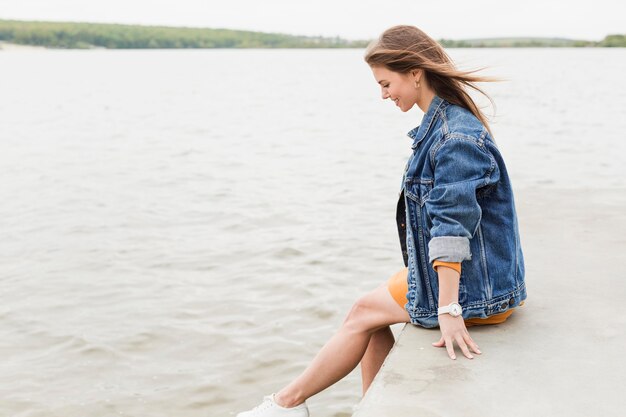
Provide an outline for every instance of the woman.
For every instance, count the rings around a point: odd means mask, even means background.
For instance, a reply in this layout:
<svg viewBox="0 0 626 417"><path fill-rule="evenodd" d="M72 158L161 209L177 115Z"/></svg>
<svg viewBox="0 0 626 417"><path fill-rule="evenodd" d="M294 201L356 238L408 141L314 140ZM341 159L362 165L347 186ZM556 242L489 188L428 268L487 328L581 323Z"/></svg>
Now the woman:
<svg viewBox="0 0 626 417"><path fill-rule="evenodd" d="M481 352L466 328L473 325L502 323L526 297L523 257L512 190L505 165L494 140L485 117L466 91L467 87L483 92L472 83L491 80L457 70L441 46L417 27L401 25L390 28L368 46L364 57L382 91L382 98L392 100L404 113L417 105L424 113L421 124L407 134L412 140L413 155L409 159L403 176L397 214L398 228L405 267L385 283L356 301L339 330L325 345L302 374L281 390L265 397L263 403L237 417L307 417L309 413L305 400L335 383L361 364L364 394L395 342L389 326L398 323L410 323L428 328L440 326L441 336L433 347L445 347L450 358L455 360L454 342L469 360Z"/></svg>

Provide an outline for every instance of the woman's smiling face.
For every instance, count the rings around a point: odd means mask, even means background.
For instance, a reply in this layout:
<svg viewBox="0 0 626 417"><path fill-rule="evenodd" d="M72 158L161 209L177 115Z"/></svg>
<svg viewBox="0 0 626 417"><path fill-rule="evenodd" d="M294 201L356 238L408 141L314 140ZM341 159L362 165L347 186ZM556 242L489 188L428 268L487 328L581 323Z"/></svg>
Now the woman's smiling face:
<svg viewBox="0 0 626 417"><path fill-rule="evenodd" d="M393 71L381 66L372 66L371 69L377 82L381 86L382 98L385 99L390 98L404 112L408 111L417 103L418 95L418 91L415 86L415 80L419 78L421 70L416 70L409 74L403 74Z"/></svg>

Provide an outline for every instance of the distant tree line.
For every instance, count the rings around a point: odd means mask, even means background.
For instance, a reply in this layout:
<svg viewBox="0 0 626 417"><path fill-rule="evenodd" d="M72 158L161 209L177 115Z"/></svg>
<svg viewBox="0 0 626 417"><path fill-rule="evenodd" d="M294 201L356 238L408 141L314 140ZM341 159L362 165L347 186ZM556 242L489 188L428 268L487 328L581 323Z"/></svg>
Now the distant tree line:
<svg viewBox="0 0 626 417"><path fill-rule="evenodd" d="M606 36L603 40L599 41L576 40L555 38L504 38L488 39L466 40L450 40L444 39L440 40L443 46L460 48L469 47L475 48L512 47L626 47L626 35L615 34Z"/></svg>
<svg viewBox="0 0 626 417"><path fill-rule="evenodd" d="M95 48L124 49L205 48L365 48L369 40L345 40L339 37L323 37L299 36L271 33L223 29L155 26L63 22L48 22L0 20L0 41L18 44L42 46L53 48L82 49ZM535 38L486 39L478 40L439 40L444 47L626 47L626 35L613 34L599 42L579 40Z"/></svg>
<svg viewBox="0 0 626 417"><path fill-rule="evenodd" d="M599 46L610 47L625 47L626 45L626 34L616 34L612 35L607 35L603 41L601 41L602 45Z"/></svg>
<svg viewBox="0 0 626 417"><path fill-rule="evenodd" d="M32 22L9 20L0 20L0 40L17 44L44 46L55 48L81 49L102 47L114 49L157 48L347 48L364 47L368 42L344 40L338 37L310 37L248 31L221 29L174 27L62 22Z"/></svg>

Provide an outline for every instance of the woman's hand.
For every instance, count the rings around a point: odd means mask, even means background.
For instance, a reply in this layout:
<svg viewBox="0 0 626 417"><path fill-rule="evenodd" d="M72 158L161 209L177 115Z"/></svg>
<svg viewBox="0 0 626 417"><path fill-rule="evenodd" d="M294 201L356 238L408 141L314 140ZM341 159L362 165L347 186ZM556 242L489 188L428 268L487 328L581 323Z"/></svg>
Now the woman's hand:
<svg viewBox="0 0 626 417"><path fill-rule="evenodd" d="M440 328L442 335L439 341L433 343L432 345L436 347L446 347L448 354L452 360L457 359L454 351L453 342L456 341L465 356L470 359L474 359L468 348L468 345L476 354L481 354L477 344L473 341L468 332L463 319L462 316L454 317L449 314L443 314L438 317Z"/></svg>

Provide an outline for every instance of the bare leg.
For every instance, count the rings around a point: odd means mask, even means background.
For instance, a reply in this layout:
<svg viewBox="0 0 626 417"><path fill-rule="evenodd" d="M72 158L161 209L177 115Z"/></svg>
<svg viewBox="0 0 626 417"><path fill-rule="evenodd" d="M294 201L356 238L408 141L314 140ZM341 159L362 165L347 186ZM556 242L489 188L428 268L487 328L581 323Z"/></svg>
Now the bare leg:
<svg viewBox="0 0 626 417"><path fill-rule="evenodd" d="M374 378L380 369L385 359L394 345L395 341L393 334L389 326L383 328L372 334L366 351L361 361L361 372L362 376L363 396L366 393Z"/></svg>
<svg viewBox="0 0 626 417"><path fill-rule="evenodd" d="M293 407L302 403L307 399L325 389L341 379L351 372L363 358L373 333L392 324L409 322L409 316L405 309L399 306L387 289L385 285L381 285L356 301L340 328L322 348L310 364L301 375L285 387L276 393L275 399L279 405L286 407Z"/></svg>

